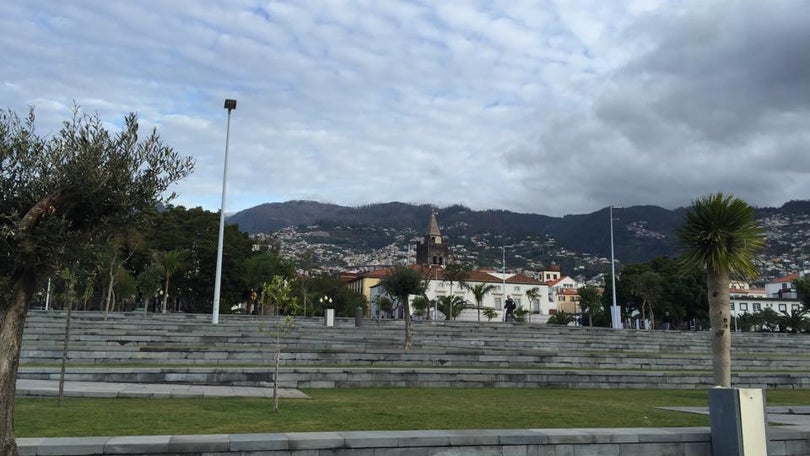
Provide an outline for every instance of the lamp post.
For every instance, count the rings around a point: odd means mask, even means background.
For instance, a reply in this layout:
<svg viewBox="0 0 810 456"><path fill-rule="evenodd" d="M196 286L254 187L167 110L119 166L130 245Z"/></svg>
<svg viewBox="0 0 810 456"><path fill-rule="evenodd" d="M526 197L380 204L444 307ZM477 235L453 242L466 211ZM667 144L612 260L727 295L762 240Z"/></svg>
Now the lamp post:
<svg viewBox="0 0 810 456"><path fill-rule="evenodd" d="M325 319L324 324L328 327L334 326L334 310L332 306L333 301L331 297L325 295L318 300L322 306L327 306L324 309L324 315Z"/></svg>
<svg viewBox="0 0 810 456"><path fill-rule="evenodd" d="M221 284L222 261L224 237L225 211L227 173L230 123L231 111L236 109L237 100L231 99L226 99L224 103L224 107L227 111L227 120L224 165L222 187L222 193L218 242L215 284L213 307L212 324L219 324L219 311Z"/></svg>
<svg viewBox="0 0 810 456"><path fill-rule="evenodd" d="M506 306L505 305L506 295L506 275L505 248L505 244L502 247L502 305Z"/></svg>
<svg viewBox="0 0 810 456"><path fill-rule="evenodd" d="M614 242L613 231L613 206L610 206L609 215L610 213L610 236L611 258L611 267L612 301L611 311L612 323L612 327L615 329L622 329L620 308L617 305L616 295L615 276Z"/></svg>

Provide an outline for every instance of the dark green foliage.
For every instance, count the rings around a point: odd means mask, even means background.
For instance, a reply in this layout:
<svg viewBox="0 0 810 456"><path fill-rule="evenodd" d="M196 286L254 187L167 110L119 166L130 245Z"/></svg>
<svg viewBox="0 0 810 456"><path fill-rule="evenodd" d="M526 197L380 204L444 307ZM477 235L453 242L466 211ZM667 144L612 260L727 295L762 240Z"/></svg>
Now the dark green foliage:
<svg viewBox="0 0 810 456"><path fill-rule="evenodd" d="M327 302L320 302L322 297L332 298L331 307L335 309L335 315L339 317L353 317L357 307L363 308L363 313L367 314L368 306L365 297L350 290L339 280L335 277L327 275L319 275L310 277L299 277L296 289L306 288L307 292L306 315L324 316L324 309L331 305ZM303 295L298 295L299 307L303 308Z"/></svg>
<svg viewBox="0 0 810 456"><path fill-rule="evenodd" d="M439 296L437 306L447 319L454 319L458 317L464 309L468 307L466 302L461 297L453 295Z"/></svg>
<svg viewBox="0 0 810 456"><path fill-rule="evenodd" d="M55 270L74 267L84 257L96 252L116 234L142 226L155 211L171 184L187 176L193 168L193 160L180 156L162 142L156 131L140 137L136 115L128 115L120 132L109 132L99 117L82 114L75 108L73 118L63 124L61 129L51 137L40 137L35 131L33 110L24 121L11 111L0 111L0 265L0 403L4 404L0 411L0 454L16 454L13 432L14 388L26 311L39 288ZM90 296L92 289L86 289L85 297Z"/></svg>
<svg viewBox="0 0 810 456"><path fill-rule="evenodd" d="M805 310L810 310L810 281L807 277L803 277L793 281L793 284L796 289L798 297L802 304Z"/></svg>
<svg viewBox="0 0 810 456"><path fill-rule="evenodd" d="M595 326L594 321L596 319L598 324L601 316L602 316L603 310L599 293L599 290L593 286L587 285L578 289L579 301L579 307L586 320L582 323L588 326Z"/></svg>
<svg viewBox="0 0 810 456"><path fill-rule="evenodd" d="M153 260L153 252L176 250L183 252L183 261L178 270L172 277L172 289L169 294L179 298L179 310L186 312L209 313L212 309L219 217L217 213L197 208L187 209L181 206L170 206L156 217L146 232L146 242L138 255L134 257L128 268L136 275L146 269ZM250 276L246 272L246 261L259 253L252 250L252 240L235 225L226 225L224 235L221 301L221 310L226 314L234 304L247 300L251 287L258 291L260 283L249 283ZM148 297L145 290L141 290L141 297Z"/></svg>
<svg viewBox="0 0 810 456"><path fill-rule="evenodd" d="M803 309L793 309L789 312L783 311L778 321L781 327L788 331L795 333L803 332L808 328L807 311Z"/></svg>
<svg viewBox="0 0 810 456"><path fill-rule="evenodd" d="M496 310L490 307L485 307L481 312L488 322L494 319L498 316Z"/></svg>
<svg viewBox="0 0 810 456"><path fill-rule="evenodd" d="M617 304L621 306L624 313L629 314L635 310L642 311L642 305L646 294L655 316L660 316L670 311L675 329L694 319L705 322L708 318L708 306L706 296L706 273L699 269L683 274L679 271L674 259L667 257L660 257L646 263L626 265L616 279L617 295ZM607 304L612 300L609 276L606 280L607 285L602 301ZM649 310L645 309L645 317Z"/></svg>
<svg viewBox="0 0 810 456"><path fill-rule="evenodd" d="M703 268L718 272L725 271L737 277L745 278L756 277L757 272L753 262L753 255L764 248L763 230L754 220L754 209L743 201L730 195L719 193L706 196L696 201L690 211L685 214L685 221L677 232L677 236L684 250L678 260L682 271L690 271Z"/></svg>
<svg viewBox="0 0 810 456"><path fill-rule="evenodd" d="M563 311L559 311L553 315L551 315L546 324L557 325L563 325L563 326L571 324L575 321L575 315L567 313Z"/></svg>
<svg viewBox="0 0 810 456"><path fill-rule="evenodd" d="M387 294L397 299L404 309L405 333L404 349L410 349L412 342L412 334L410 305L408 299L410 295L423 295L427 287L427 281L424 276L425 271L410 268L404 265L395 265L389 274L380 281L380 285Z"/></svg>
<svg viewBox="0 0 810 456"><path fill-rule="evenodd" d="M421 318L431 318L430 312L431 306L430 302L426 296L422 295L414 298L411 304L413 309L414 316Z"/></svg>

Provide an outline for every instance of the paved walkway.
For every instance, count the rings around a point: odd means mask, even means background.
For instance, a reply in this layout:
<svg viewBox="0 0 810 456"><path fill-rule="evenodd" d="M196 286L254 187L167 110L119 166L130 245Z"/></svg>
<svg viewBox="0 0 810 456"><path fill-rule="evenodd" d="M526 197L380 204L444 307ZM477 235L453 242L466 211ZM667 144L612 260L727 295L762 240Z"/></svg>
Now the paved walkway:
<svg viewBox="0 0 810 456"><path fill-rule="evenodd" d="M248 387L175 384L112 383L65 381L64 395L68 397L141 398L192 398L215 397L273 397L273 391L272 387ZM45 380L17 379L17 396L58 396L58 381ZM297 389L279 388L279 397L307 399L307 395Z"/></svg>
<svg viewBox="0 0 810 456"><path fill-rule="evenodd" d="M805 427L810 429L810 407L806 406L766 406L767 416L767 421L771 424L787 425ZM708 407L660 407L661 409L682 412L709 415L709 411Z"/></svg>

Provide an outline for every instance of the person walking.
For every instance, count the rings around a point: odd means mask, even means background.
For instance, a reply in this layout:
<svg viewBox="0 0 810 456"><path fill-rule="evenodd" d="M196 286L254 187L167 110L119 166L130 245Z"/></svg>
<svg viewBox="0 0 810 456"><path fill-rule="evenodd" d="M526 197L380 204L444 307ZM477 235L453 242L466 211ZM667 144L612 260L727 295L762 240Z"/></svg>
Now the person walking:
<svg viewBox="0 0 810 456"><path fill-rule="evenodd" d="M514 312L516 308L516 305L514 301L511 297L511 295L507 295L507 298L505 302L505 310L504 321L506 322L510 321L514 321Z"/></svg>

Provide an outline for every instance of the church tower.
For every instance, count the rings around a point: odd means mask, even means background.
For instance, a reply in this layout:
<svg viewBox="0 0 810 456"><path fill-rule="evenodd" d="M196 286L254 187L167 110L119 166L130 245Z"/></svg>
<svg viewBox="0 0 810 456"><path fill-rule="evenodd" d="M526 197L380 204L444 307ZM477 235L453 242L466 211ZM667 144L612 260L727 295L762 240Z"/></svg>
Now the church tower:
<svg viewBox="0 0 810 456"><path fill-rule="evenodd" d="M442 242L442 238L435 215L435 211L432 211L428 225L427 232L424 236L422 241L417 245L416 252L416 263L424 265L444 265L448 254L448 246Z"/></svg>

